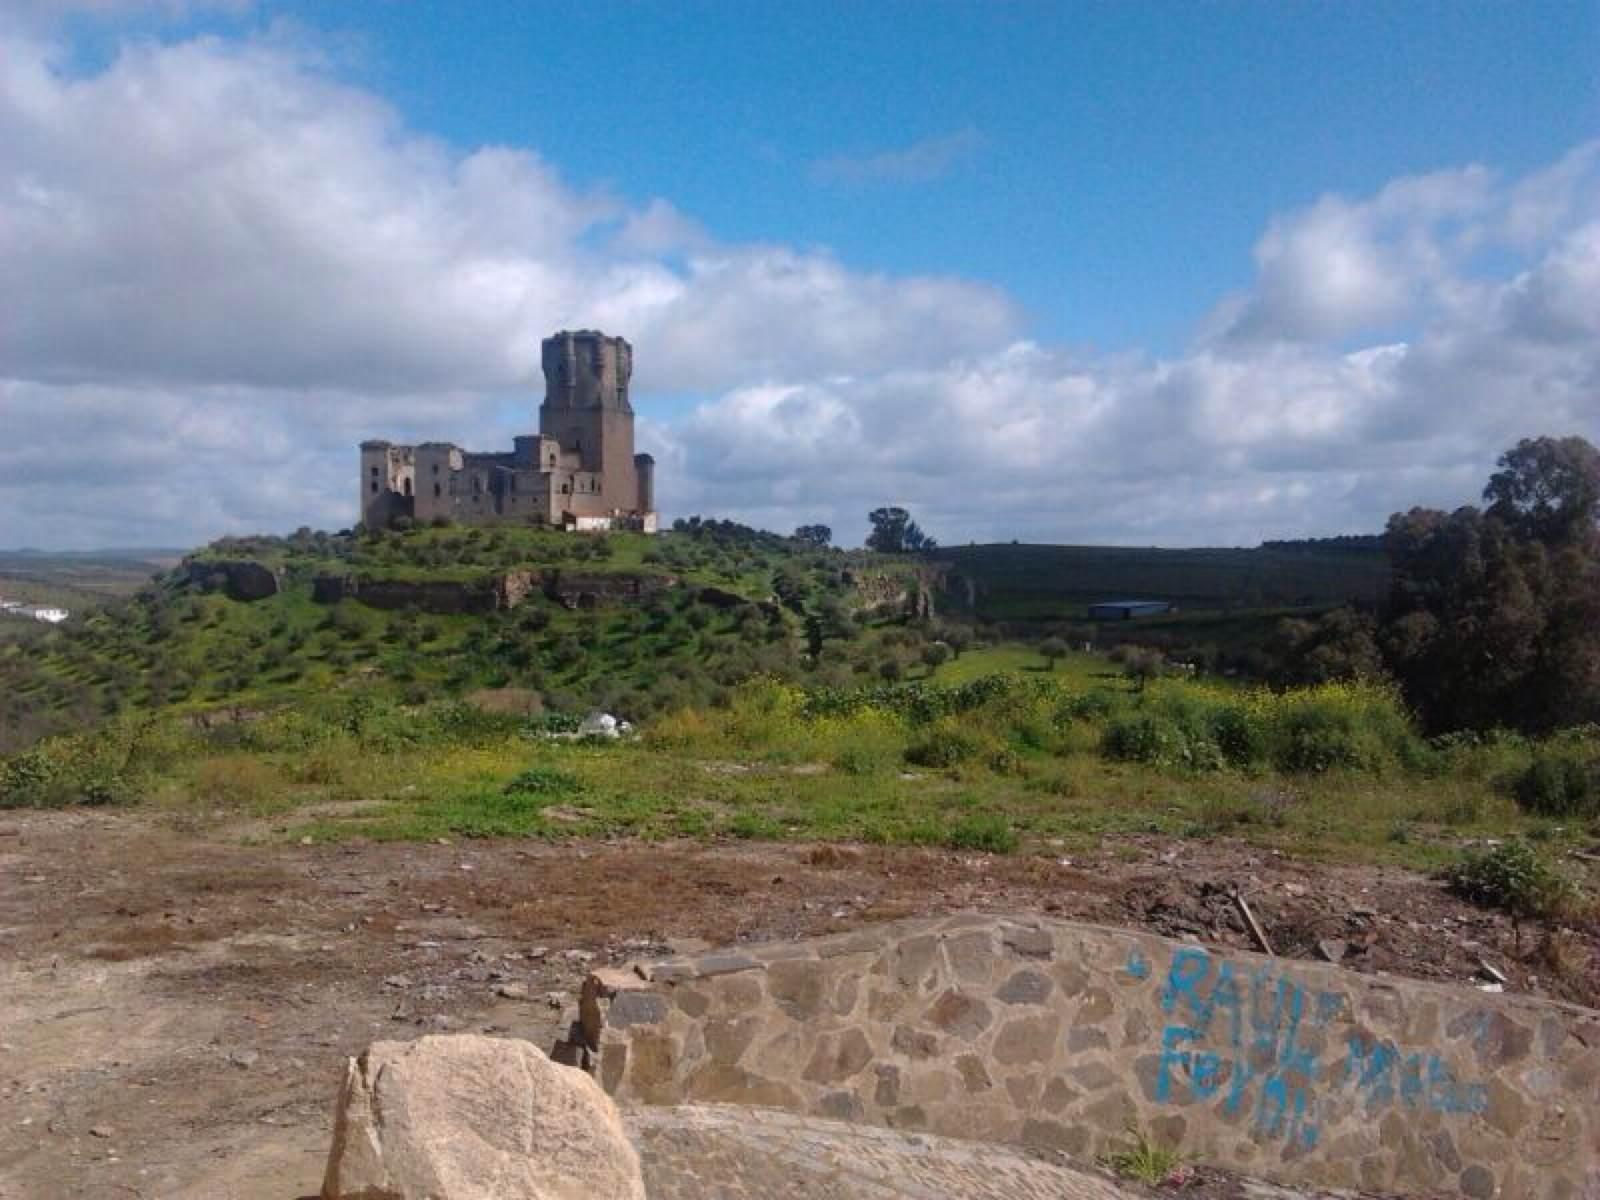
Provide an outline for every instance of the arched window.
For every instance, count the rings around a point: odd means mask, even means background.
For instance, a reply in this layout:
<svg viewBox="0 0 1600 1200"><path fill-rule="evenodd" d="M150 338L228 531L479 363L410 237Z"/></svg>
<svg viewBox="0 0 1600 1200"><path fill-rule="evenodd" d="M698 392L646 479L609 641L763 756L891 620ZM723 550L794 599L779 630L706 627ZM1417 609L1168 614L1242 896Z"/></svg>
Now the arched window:
<svg viewBox="0 0 1600 1200"><path fill-rule="evenodd" d="M411 497L413 494L413 487L412 482L409 478L404 481L403 489L405 497Z"/></svg>
<svg viewBox="0 0 1600 1200"><path fill-rule="evenodd" d="M571 485L568 483L563 483L561 488L562 494L570 494L571 490Z"/></svg>
<svg viewBox="0 0 1600 1200"><path fill-rule="evenodd" d="M377 494L379 490L379 485L376 479L371 482L370 489L373 494Z"/></svg>
<svg viewBox="0 0 1600 1200"><path fill-rule="evenodd" d="M433 493L435 497L439 497L441 494L441 487L439 483L435 482L433 485Z"/></svg>

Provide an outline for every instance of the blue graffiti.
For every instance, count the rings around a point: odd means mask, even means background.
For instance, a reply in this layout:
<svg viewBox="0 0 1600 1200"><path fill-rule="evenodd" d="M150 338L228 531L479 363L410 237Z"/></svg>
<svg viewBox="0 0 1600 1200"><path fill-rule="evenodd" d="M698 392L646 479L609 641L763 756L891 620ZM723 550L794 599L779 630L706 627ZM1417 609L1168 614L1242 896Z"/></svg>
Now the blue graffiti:
<svg viewBox="0 0 1600 1200"><path fill-rule="evenodd" d="M1370 1110L1392 1104L1444 1113L1481 1113L1488 1103L1483 1085L1460 1083L1437 1054L1402 1054L1393 1044L1349 1036L1342 1068L1324 1073L1322 1031L1342 1013L1346 1001L1338 992L1309 990L1266 964L1245 970L1226 960L1217 961L1202 947L1177 949L1158 994L1162 1010L1172 1020L1163 1030L1153 1098L1172 1103L1176 1086L1198 1100L1223 1095L1222 1109L1231 1116L1251 1106L1254 1125L1264 1135L1311 1148L1318 1142L1317 1093L1340 1088L1352 1089ZM1129 954L1128 973L1142 980L1150 975L1150 964L1135 950Z"/></svg>

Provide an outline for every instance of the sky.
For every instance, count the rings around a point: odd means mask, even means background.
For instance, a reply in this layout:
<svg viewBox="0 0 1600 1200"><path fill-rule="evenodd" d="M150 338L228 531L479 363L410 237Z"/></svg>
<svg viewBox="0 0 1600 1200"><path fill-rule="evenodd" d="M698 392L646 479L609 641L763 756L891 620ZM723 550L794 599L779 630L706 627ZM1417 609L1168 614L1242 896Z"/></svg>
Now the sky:
<svg viewBox="0 0 1600 1200"><path fill-rule="evenodd" d="M1522 436L1578 433L1600 443L1600 3L821 3L534 4L235 0L0 0L0 546L190 545L225 534L347 527L357 518L357 442L372 435L498 449L537 424L539 340L558 328L599 327L633 342L640 447L654 453L663 515L722 515L782 531L819 520L858 545L871 507L901 503L938 539L1206 546L1378 530L1393 510L1474 502L1497 456Z"/></svg>

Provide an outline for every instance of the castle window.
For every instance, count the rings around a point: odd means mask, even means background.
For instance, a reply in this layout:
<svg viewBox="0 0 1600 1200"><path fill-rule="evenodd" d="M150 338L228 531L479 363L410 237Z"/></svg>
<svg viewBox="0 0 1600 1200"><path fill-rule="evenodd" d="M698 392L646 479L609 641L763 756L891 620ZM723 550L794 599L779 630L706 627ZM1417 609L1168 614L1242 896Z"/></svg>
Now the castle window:
<svg viewBox="0 0 1600 1200"><path fill-rule="evenodd" d="M561 488L562 494L569 494L571 491L571 485L567 483L564 483Z"/></svg>
<svg viewBox="0 0 1600 1200"><path fill-rule="evenodd" d="M377 494L379 490L379 485L375 478L371 483L370 487L373 494Z"/></svg>
<svg viewBox="0 0 1600 1200"><path fill-rule="evenodd" d="M375 465L371 467L370 472L371 476L375 479L379 476L379 468Z"/></svg>
<svg viewBox="0 0 1600 1200"><path fill-rule="evenodd" d="M435 497L439 497L441 494L441 487L439 483L435 482L433 486L433 493Z"/></svg>
<svg viewBox="0 0 1600 1200"><path fill-rule="evenodd" d="M409 479L404 480L404 495L407 497L411 497L413 493L412 481Z"/></svg>
<svg viewBox="0 0 1600 1200"><path fill-rule="evenodd" d="M435 462L432 466L432 472L435 476L439 474L439 464Z"/></svg>

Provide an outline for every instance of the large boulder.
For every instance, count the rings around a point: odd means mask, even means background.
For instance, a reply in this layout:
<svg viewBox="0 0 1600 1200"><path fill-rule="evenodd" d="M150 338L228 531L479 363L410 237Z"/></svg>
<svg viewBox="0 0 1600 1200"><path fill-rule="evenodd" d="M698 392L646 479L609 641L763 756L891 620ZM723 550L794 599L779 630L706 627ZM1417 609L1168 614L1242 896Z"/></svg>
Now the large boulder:
<svg viewBox="0 0 1600 1200"><path fill-rule="evenodd" d="M348 1060L322 1192L323 1200L645 1200L638 1159L609 1096L584 1072L553 1063L531 1042L471 1035L429 1036L410 1042L376 1042L361 1057Z"/></svg>

